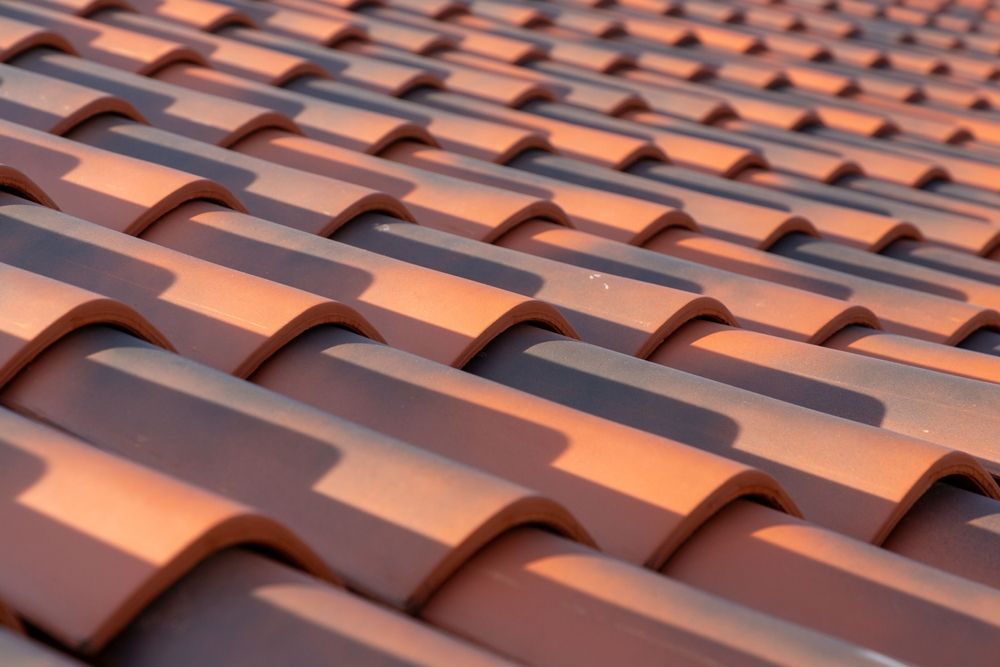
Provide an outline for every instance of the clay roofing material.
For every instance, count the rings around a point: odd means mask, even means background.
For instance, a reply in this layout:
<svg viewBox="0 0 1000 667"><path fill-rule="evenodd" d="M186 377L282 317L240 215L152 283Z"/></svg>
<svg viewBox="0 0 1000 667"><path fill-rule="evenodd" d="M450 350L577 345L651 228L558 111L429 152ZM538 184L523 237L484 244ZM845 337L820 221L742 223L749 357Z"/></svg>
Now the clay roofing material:
<svg viewBox="0 0 1000 667"><path fill-rule="evenodd" d="M10 0L0 3L0 360L0 522L9 536L0 558L0 662L4 665L605 665L995 664L1000 630L1000 5L993 0L439 0Z"/></svg>

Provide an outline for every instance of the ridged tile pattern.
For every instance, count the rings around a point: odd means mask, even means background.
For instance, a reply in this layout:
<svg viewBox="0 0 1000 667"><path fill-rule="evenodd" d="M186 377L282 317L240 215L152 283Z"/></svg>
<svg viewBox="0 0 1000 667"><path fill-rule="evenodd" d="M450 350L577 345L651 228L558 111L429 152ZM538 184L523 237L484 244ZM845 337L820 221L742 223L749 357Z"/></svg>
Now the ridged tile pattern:
<svg viewBox="0 0 1000 667"><path fill-rule="evenodd" d="M1000 616L1000 2L993 0L7 0L0 3L0 487L0 664L104 667L394 665L928 665L996 666Z"/></svg>

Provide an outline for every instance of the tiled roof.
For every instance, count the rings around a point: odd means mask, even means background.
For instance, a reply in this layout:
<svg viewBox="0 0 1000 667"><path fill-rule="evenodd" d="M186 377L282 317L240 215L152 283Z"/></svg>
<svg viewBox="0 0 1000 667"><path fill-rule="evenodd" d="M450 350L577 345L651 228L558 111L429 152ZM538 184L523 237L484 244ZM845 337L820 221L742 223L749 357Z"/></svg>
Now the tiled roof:
<svg viewBox="0 0 1000 667"><path fill-rule="evenodd" d="M6 0L0 1L0 487L0 664L5 666L350 665L996 665L1000 637L1000 4L987 0Z"/></svg>

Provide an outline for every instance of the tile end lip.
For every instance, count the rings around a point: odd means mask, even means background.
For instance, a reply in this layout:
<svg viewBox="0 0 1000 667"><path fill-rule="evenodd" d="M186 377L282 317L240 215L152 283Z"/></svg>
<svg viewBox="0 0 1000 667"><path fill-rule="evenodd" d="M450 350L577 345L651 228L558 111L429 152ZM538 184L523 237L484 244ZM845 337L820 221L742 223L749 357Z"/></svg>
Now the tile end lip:
<svg viewBox="0 0 1000 667"><path fill-rule="evenodd" d="M514 499L483 523L460 544L451 550L407 597L396 604L409 613L418 613L430 600L433 595L469 560L477 553L512 531L529 526L539 528L590 548L598 548L595 540L577 519L562 505L550 499L525 490L518 498Z"/></svg>
<svg viewBox="0 0 1000 667"><path fill-rule="evenodd" d="M144 213L126 226L123 232L133 236L139 236L149 227L166 215L186 203L197 200L206 200L242 213L247 213L247 209L228 189L213 181L206 179L195 179L176 190L153 206L149 207Z"/></svg>
<svg viewBox="0 0 1000 667"><path fill-rule="evenodd" d="M778 225L763 239L758 241L755 245L756 249L765 250L770 248L780 240L792 234L804 234L816 238L822 238L822 234L817 229L807 218L797 215L790 215Z"/></svg>
<svg viewBox="0 0 1000 667"><path fill-rule="evenodd" d="M146 63L135 72L144 76L152 76L157 72L172 65L184 63L199 65L208 67L208 63L204 57L193 49L186 47L178 46L150 62Z"/></svg>
<svg viewBox="0 0 1000 667"><path fill-rule="evenodd" d="M1000 490L995 479L972 455L955 450L950 450L940 447L942 451L940 455L911 486L907 493L897 502L893 510L868 541L876 545L881 545L918 500L936 483L951 478L960 479L975 492L995 500L1000 499Z"/></svg>
<svg viewBox="0 0 1000 667"><path fill-rule="evenodd" d="M803 518L802 512L788 493L772 476L754 468L746 467L731 475L708 497L688 514L645 561L642 566L659 571L696 531L711 520L732 503L742 500L757 503L799 519Z"/></svg>
<svg viewBox="0 0 1000 667"><path fill-rule="evenodd" d="M21 39L0 53L0 62L7 62L18 56L36 48L51 48L69 55L79 56L79 52L74 48L70 42L57 33L52 31L43 29L37 26L37 30Z"/></svg>
<svg viewBox="0 0 1000 667"><path fill-rule="evenodd" d="M208 24L204 25L201 29L209 33L214 33L225 28L232 27L242 27L254 29L259 28L258 24L250 17L234 8L227 12L219 16Z"/></svg>
<svg viewBox="0 0 1000 667"><path fill-rule="evenodd" d="M92 0L90 3L76 10L75 15L86 18L95 13L105 10L112 10L116 9L120 10L135 11L126 0Z"/></svg>
<svg viewBox="0 0 1000 667"><path fill-rule="evenodd" d="M889 246L898 241L903 240L907 240L924 241L924 236L915 225L908 222L900 221L885 231L882 235L870 242L867 246L862 246L865 250L875 253L880 253ZM1000 243L1000 230L998 230L998 243Z"/></svg>
<svg viewBox="0 0 1000 667"><path fill-rule="evenodd" d="M848 305L837 316L831 319L804 342L818 345L822 345L840 332L850 327L858 326L878 331L884 328L875 313L865 307L856 305Z"/></svg>
<svg viewBox="0 0 1000 667"><path fill-rule="evenodd" d="M540 199L522 208L484 235L480 240L489 243L494 243L506 234L522 224L537 221L552 223L562 227L574 229L576 227L562 208L553 202L545 199Z"/></svg>
<svg viewBox="0 0 1000 667"><path fill-rule="evenodd" d="M249 508L243 508L221 520L184 547L168 562L159 567L126 598L83 641L64 636L63 640L84 654L93 654L100 651L160 595L202 562L219 552L239 546L265 548L293 567L336 586L341 586L342 582L316 553L282 524Z"/></svg>
<svg viewBox="0 0 1000 667"><path fill-rule="evenodd" d="M578 340L580 336L569 322L555 306L537 299L523 298L519 303L510 308L474 339L448 364L455 368L464 368L478 354L497 338L518 325L533 325L566 337Z"/></svg>
<svg viewBox="0 0 1000 667"><path fill-rule="evenodd" d="M64 313L52 322L31 340L26 342L7 362L0 366L0 388L5 385L48 349L73 332L85 327L97 325L104 325L123 330L136 337L158 347L171 351L176 351L175 347L162 333L135 310L119 301L77 288L72 289L77 292L91 297Z"/></svg>
<svg viewBox="0 0 1000 667"><path fill-rule="evenodd" d="M509 163L524 153L531 151L541 151L553 154L557 154L557 152L550 142L540 134L536 132L532 132L525 135L499 153L491 160L493 163L506 166Z"/></svg>
<svg viewBox="0 0 1000 667"><path fill-rule="evenodd" d="M230 132L219 140L216 145L226 148L230 148L240 141L259 131L266 130L281 130L298 135L304 135L303 131L294 121L284 114L274 111L264 111L262 108L261 112Z"/></svg>
<svg viewBox="0 0 1000 667"><path fill-rule="evenodd" d="M991 309L983 308L974 316L970 318L948 336L942 343L951 346L956 346L970 336L980 330L985 329L989 329L1000 330L1000 312Z"/></svg>
<svg viewBox="0 0 1000 667"><path fill-rule="evenodd" d="M111 95L105 95L76 110L70 115L63 118L47 131L58 136L64 136L93 118L101 115L108 114L121 116L142 124L149 125L149 121L129 102L119 97Z"/></svg>
<svg viewBox="0 0 1000 667"><path fill-rule="evenodd" d="M8 165L0 163L0 190L6 193L27 201L55 210L60 210L55 201L39 186L30 178L18 170ZM4 202L0 201L0 207Z"/></svg>
<svg viewBox="0 0 1000 667"><path fill-rule="evenodd" d="M360 313L350 306L331 300L325 300L302 311L250 353L236 368L229 370L230 374L243 379L250 377L259 367L283 348L308 331L321 326L339 326L377 342L384 343L386 339Z"/></svg>
<svg viewBox="0 0 1000 667"><path fill-rule="evenodd" d="M647 359L653 354L665 343L669 341L670 337L682 327L694 320L705 320L736 327L738 325L735 317L724 304L715 298L701 295L692 295L691 299L679 309L670 314L653 333L648 336L642 346L631 355L641 359Z"/></svg>
<svg viewBox="0 0 1000 667"><path fill-rule="evenodd" d="M660 233L672 228L678 228L698 232L702 230L691 215L680 209L671 209L666 211L629 239L623 239L627 244L642 247Z"/></svg>
<svg viewBox="0 0 1000 667"><path fill-rule="evenodd" d="M324 237L330 237L345 224L351 220L366 213L375 213L384 215L403 222L417 224L415 218L402 202L390 195L376 191L371 190L328 221L324 227L314 232L318 235Z"/></svg>
<svg viewBox="0 0 1000 667"><path fill-rule="evenodd" d="M366 153L378 156L400 143L413 142L426 146L440 149L441 145L425 128L416 123L410 122L403 122L381 137L367 148Z"/></svg>

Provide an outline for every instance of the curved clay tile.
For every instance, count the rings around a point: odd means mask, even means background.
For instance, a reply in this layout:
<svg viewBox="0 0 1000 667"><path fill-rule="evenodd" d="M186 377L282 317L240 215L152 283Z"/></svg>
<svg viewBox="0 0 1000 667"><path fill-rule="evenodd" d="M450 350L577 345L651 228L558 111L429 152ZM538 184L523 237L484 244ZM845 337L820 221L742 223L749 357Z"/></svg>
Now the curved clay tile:
<svg viewBox="0 0 1000 667"><path fill-rule="evenodd" d="M664 203L643 200L615 192L582 186L548 177L490 163L409 141L404 141L393 145L381 153L382 157L438 173L550 200L566 213L575 228L626 243L640 244L657 233L671 226L693 228L694 224L689 216L677 208L680 202Z"/></svg>
<svg viewBox="0 0 1000 667"><path fill-rule="evenodd" d="M1000 382L1000 361L994 357L959 348L857 327L848 327L826 341L824 346L897 362L988 382Z"/></svg>
<svg viewBox="0 0 1000 667"><path fill-rule="evenodd" d="M548 87L542 84L496 72L486 72L482 70L434 58L422 57L379 45L357 41L343 45L341 50L380 60L418 68L431 73L442 81L449 90L479 98L506 106L518 107L531 100L540 99L554 99L554 94Z"/></svg>
<svg viewBox="0 0 1000 667"><path fill-rule="evenodd" d="M838 184L844 187L879 195L918 206L985 221L995 225L1000 224L1000 207L991 204L988 200L992 193L984 189L946 182L935 183L926 189L918 189L908 188L878 179L862 177L850 177ZM982 202L973 198L966 199L961 196L965 193L982 195ZM894 137L893 142L913 140L909 137L903 138ZM967 151L967 145L957 146L953 150Z"/></svg>
<svg viewBox="0 0 1000 667"><path fill-rule="evenodd" d="M663 233L644 246L653 250L698 263L846 301L870 309L879 319L886 331L938 343L955 344L983 326L1000 326L1000 313L984 307L912 289L801 261L792 252L786 257L783 250L809 238L797 235L786 236L767 252L741 246L677 228Z"/></svg>
<svg viewBox="0 0 1000 667"><path fill-rule="evenodd" d="M520 226L502 238L499 244L509 248L606 273L706 295L718 299L732 312L740 324L750 329L801 341L820 342L850 324L879 326L876 317L867 309L836 299L751 277L747 277L641 248L634 247L542 222L532 222Z"/></svg>
<svg viewBox="0 0 1000 667"><path fill-rule="evenodd" d="M211 33L226 25L238 25L255 26L254 21L244 13L218 2L198 0L127 0L129 6L143 13L158 16L170 21L179 23Z"/></svg>
<svg viewBox="0 0 1000 667"><path fill-rule="evenodd" d="M245 377L271 354L306 329L323 324L339 324L380 340L379 334L353 309L318 296L227 269L41 207L11 203L0 210L0 232L4 242L0 251L0 260L122 301L147 317L181 353L222 370Z"/></svg>
<svg viewBox="0 0 1000 667"><path fill-rule="evenodd" d="M120 153L130 156L129 162L183 169L212 179L231 189L250 213L264 218L282 221L290 226L325 236L356 215L370 211L380 211L404 219L412 219L403 205L390 196L366 188L276 164L133 122L108 116L95 119L77 128L69 135L80 148L104 154ZM159 217L176 207L162 210Z"/></svg>
<svg viewBox="0 0 1000 667"><path fill-rule="evenodd" d="M951 147L908 140L893 139L887 143L889 150L920 159L932 160L948 172L954 182L991 191L1000 190L997 184L1000 180L1000 165L994 160L985 159L956 147Z"/></svg>
<svg viewBox="0 0 1000 667"><path fill-rule="evenodd" d="M284 8L265 3L253 2L246 2L239 0L215 0L223 4L231 6L248 16L264 31L329 46L350 38L364 37L366 31L352 22L288 8Z"/></svg>
<svg viewBox="0 0 1000 667"><path fill-rule="evenodd" d="M678 16L682 16L686 18L699 19L712 23L741 23L743 19L743 7L722 6L709 2L699 2L695 0L681 0L674 4L674 13Z"/></svg>
<svg viewBox="0 0 1000 667"><path fill-rule="evenodd" d="M714 25L686 19L675 16L657 18L649 17L639 21L626 20L625 25L628 33L658 41L676 43L678 31L682 29L696 38L698 42L710 47L737 53L751 53L760 49L763 45L759 37L731 26Z"/></svg>
<svg viewBox="0 0 1000 667"><path fill-rule="evenodd" d="M1000 327L993 326L981 328L972 332L965 338L958 343L958 346L964 349L980 353L987 355L1000 357Z"/></svg>
<svg viewBox="0 0 1000 667"><path fill-rule="evenodd" d="M101 663L118 667L162 667L235 663L247 666L288 665L311 667L334 664L348 664L366 667L402 667L416 663L428 666L504 667L508 661L438 631L404 615L379 607L343 590L324 584L250 551L233 550L208 559L146 609L99 657Z"/></svg>
<svg viewBox="0 0 1000 667"><path fill-rule="evenodd" d="M762 89L774 89L789 83L787 79L779 67L758 59L731 54L724 54L695 47L671 47L659 45L646 40L631 38L625 43L634 47L630 50L634 53L638 67L688 80L698 80L714 77Z"/></svg>
<svg viewBox="0 0 1000 667"><path fill-rule="evenodd" d="M36 25L32 22L31 17L27 17L23 20L18 20L5 16L0 16L0 61L5 61L19 54L36 47L46 47L69 53L75 53L73 46L63 37L56 32Z"/></svg>
<svg viewBox="0 0 1000 667"><path fill-rule="evenodd" d="M203 62L198 54L174 41L170 41L151 35L125 29L55 11L34 7L27 3L5 2L0 5L0 15L34 24L57 33L71 44L74 50L87 58L129 71L146 74L166 65L180 61ZM99 15L111 14L116 16L123 13L117 10L110 10Z"/></svg>
<svg viewBox="0 0 1000 667"><path fill-rule="evenodd" d="M883 97L863 93L849 97L850 100L872 110L889 115L896 126L908 134L944 143L957 143L973 136L963 126L961 118L956 118L946 113L935 113L933 109L914 104L887 99Z"/></svg>
<svg viewBox="0 0 1000 667"><path fill-rule="evenodd" d="M435 31L446 36L463 50L507 63L519 63L526 60L544 56L546 52L544 46L522 34L506 33L484 29L483 21L464 12L453 12L436 21L390 7L375 7L366 9L366 14L389 21L412 27Z"/></svg>
<svg viewBox="0 0 1000 667"><path fill-rule="evenodd" d="M373 217L352 221L333 238L382 254L542 300L557 307L585 341L644 358L677 328L690 319L701 317L723 322L732 322L732 317L722 304L712 299L682 291L600 273L469 240L396 221Z"/></svg>
<svg viewBox="0 0 1000 667"><path fill-rule="evenodd" d="M758 471L677 443L603 420L367 340L344 330L330 328L313 330L282 351L252 376L252 382L446 457L535 489L563 504L588 530L601 550L635 564L657 567L700 525L734 498L752 498L797 514L795 506L772 480ZM474 419L449 419L455 410L472 411ZM388 400L396 407L389 413L383 408Z"/></svg>
<svg viewBox="0 0 1000 667"><path fill-rule="evenodd" d="M741 134L739 130L743 122L738 120L720 121L716 126L721 130L700 131L705 134L709 132L716 135L720 141L727 142L752 150L760 156L760 164L751 166L755 167L764 166L763 160L776 169L822 182L834 182L847 175L861 173L861 169L858 164L831 153L810 148ZM639 122L665 128L675 127L678 131L699 132L698 128L686 128L687 123L658 113L646 114L633 114L633 119ZM742 170L718 174L722 176L738 177Z"/></svg>
<svg viewBox="0 0 1000 667"><path fill-rule="evenodd" d="M733 84L724 84L718 83L714 85L684 81L645 71L626 71L621 73L622 79L637 80L657 86L672 95L675 91L693 96L707 97L720 107L731 110L743 118L771 126L781 130L794 130L819 121L816 113L805 105L783 102L779 97L776 101L773 95L753 89L735 89ZM647 96L655 110L670 113L674 111L666 104ZM688 118L702 123L701 118ZM708 117L707 121L712 122L717 118Z"/></svg>
<svg viewBox="0 0 1000 667"><path fill-rule="evenodd" d="M29 178L19 171L5 164L0 163L0 192L11 194L22 199L34 202L40 205L59 210L57 205L44 191Z"/></svg>
<svg viewBox="0 0 1000 667"><path fill-rule="evenodd" d="M392 115L426 128L441 145L450 151L492 162L504 163L523 151L531 149L550 150L550 145L539 133L532 130L474 117L458 112L451 112L410 101L392 98L354 87L317 79L303 78L290 83L287 87L297 92L368 111Z"/></svg>
<svg viewBox="0 0 1000 667"><path fill-rule="evenodd" d="M0 120L0 149L5 159L16 163L53 199L60 209L74 215L94 220L123 232L135 233L160 216L184 202L194 199L209 199L237 209L243 208L228 191L214 182L141 160L134 159L40 132L15 123Z"/></svg>
<svg viewBox="0 0 1000 667"><path fill-rule="evenodd" d="M12 667L82 667L83 663L78 662L63 654L58 653L39 642L34 641L8 630L0 630L0 657L5 665Z"/></svg>
<svg viewBox="0 0 1000 667"><path fill-rule="evenodd" d="M553 2L539 7L544 16L525 25L522 27L534 27L552 24L572 33L582 33L595 37L606 38L624 33L624 25L618 17L610 16L604 12L584 11L577 9L556 6ZM495 6L502 6L500 2L474 0L472 4L476 11L484 4Z"/></svg>
<svg viewBox="0 0 1000 667"><path fill-rule="evenodd" d="M523 155L511 162L513 166L539 176L544 176L646 201L650 203L680 209L691 216L710 233L748 245L765 248L784 235L795 232L817 234L809 220L789 212L793 208L773 202L753 191L749 196L731 195L730 190L739 190L739 183L706 174L651 161L638 162L624 174L607 170L600 170L556 156L534 151ZM654 235L648 233L632 238L620 238L601 229L586 230L606 237L638 244L647 242ZM647 231L664 232L665 226L660 229ZM693 228L688 225L673 226Z"/></svg>
<svg viewBox="0 0 1000 667"><path fill-rule="evenodd" d="M530 27L537 23L551 24L553 18L559 15L563 8L556 6L533 7L529 5L513 3L476 0L465 0L466 5L471 13L485 18L520 27Z"/></svg>
<svg viewBox="0 0 1000 667"><path fill-rule="evenodd" d="M913 225L890 217L775 190L757 185L758 181L765 183L773 172L756 169L747 170L731 180L666 165L643 165L641 169L630 170L657 182L651 193L662 191L691 202L687 208L707 234L746 245L766 249L788 234L795 232L835 239L839 243L874 251L902 238L920 238L920 234ZM733 220L732 212L739 212L739 220ZM799 224L791 224L796 218Z"/></svg>
<svg viewBox="0 0 1000 667"><path fill-rule="evenodd" d="M254 48L264 53L304 59L323 68L326 73L334 79L372 90L386 95L399 96L415 88L422 86L440 87L443 83L433 73L417 68L355 54L339 48L333 49L282 36L245 28L224 28L220 33L225 41L244 48ZM210 59L210 63L226 71L226 68ZM292 77L286 77L281 83L289 82Z"/></svg>
<svg viewBox="0 0 1000 667"><path fill-rule="evenodd" d="M961 251L937 245L906 240L901 240L883 249L882 254L911 263L922 265L937 270L993 285L1000 284L1000 265L988 258L980 258Z"/></svg>
<svg viewBox="0 0 1000 667"><path fill-rule="evenodd" d="M395 47L416 54L427 55L443 49L453 48L458 41L454 36L443 34L439 31L420 28L382 19L368 15L365 10L379 3L370 2L357 8L354 12L349 13L337 8L333 8L326 5L317 5L314 0L282 0L281 5L301 7L309 11L349 19L364 29L369 40L383 45Z"/></svg>
<svg viewBox="0 0 1000 667"><path fill-rule="evenodd" d="M935 181L926 185L926 189L945 196L968 200L975 203L984 204L994 209L1000 208L1000 193L992 189L983 189L949 181ZM989 219L993 219L995 215L989 215Z"/></svg>
<svg viewBox="0 0 1000 667"><path fill-rule="evenodd" d="M549 200L463 180L377 157L367 155L278 130L262 130L232 146L233 151L266 161L352 183L398 198L420 224L463 236L489 242L526 220L541 218L569 225L565 213Z"/></svg>
<svg viewBox="0 0 1000 667"><path fill-rule="evenodd" d="M553 92L556 98L578 106L614 116L618 115L626 110L645 109L649 106L640 95L630 90L620 87L548 75L541 71L524 67L511 65L466 52L453 50L434 53L436 59L484 72L497 73L526 80L544 86Z"/></svg>
<svg viewBox="0 0 1000 667"><path fill-rule="evenodd" d="M634 114L624 118L613 118L591 111L577 108L565 103L541 102L530 102L522 108L536 114L566 122L645 140L662 151L673 163L729 177L751 167L767 167L764 158L753 148L740 145L734 142L729 143L636 121Z"/></svg>
<svg viewBox="0 0 1000 667"><path fill-rule="evenodd" d="M37 0L37 4L54 10L72 13L81 16L86 16L97 11L110 8L123 9L127 10L135 4L130 0Z"/></svg>
<svg viewBox="0 0 1000 667"><path fill-rule="evenodd" d="M443 19L453 13L467 11L467 0L393 0L392 6L432 19ZM331 4L341 5L350 2L354 2L358 0L333 0ZM284 0L275 0L281 2Z"/></svg>
<svg viewBox="0 0 1000 667"><path fill-rule="evenodd" d="M640 667L665 664L817 665L858 664L885 665L889 659L876 653L723 600L667 578L634 567L541 532L524 529L501 538L470 561L427 606L421 616L441 628L503 652L525 663L569 667L582 664L615 664L618 660ZM528 632L514 619L523 618L525 608L545 619L545 632Z"/></svg>
<svg viewBox="0 0 1000 667"><path fill-rule="evenodd" d="M235 30L249 30L241 26L220 28L220 34L208 33L158 18L123 12L103 12L96 16L95 26L103 30L113 30L131 37L141 37L145 39L170 40L171 44L184 45L184 50L196 56L185 60L201 64L207 63L223 71L270 84L279 85L294 78L305 75L328 76L322 66L307 59L225 37ZM148 74L185 59L175 58L169 62L159 62L156 67L144 68L140 73ZM121 66L117 63L84 53L89 58L115 66Z"/></svg>
<svg viewBox="0 0 1000 667"><path fill-rule="evenodd" d="M14 60L28 90L18 96L19 103L29 107L49 107L53 98L71 102L77 97L101 98L99 91L112 95L111 100L126 100L118 103L134 112L117 114L147 121L157 127L210 143L228 145L259 129L275 126L294 133L299 131L291 119L269 109L201 93L150 78L132 74L63 54L35 50ZM96 111L88 108L85 114L77 111L72 124L64 120L67 130L97 114L118 111L99 107ZM37 128L60 134L66 130L53 129L32 124ZM8 80L5 76L0 91L6 92ZM23 70L30 70L46 76L33 76ZM22 120L3 115L10 120Z"/></svg>
<svg viewBox="0 0 1000 667"><path fill-rule="evenodd" d="M858 93L860 89L850 76L830 71L820 69L811 63L805 63L775 53L757 57L770 63L780 66L783 74L797 93L810 93L824 96L826 100L830 101L834 98Z"/></svg>
<svg viewBox="0 0 1000 667"><path fill-rule="evenodd" d="M719 97L700 90L682 90L661 85L662 81L675 81L643 70L624 70L613 76L592 73L545 61L531 63L531 69L573 79L578 79L596 84L623 88L637 92L656 110L699 123L712 123L719 119L735 115L735 111Z"/></svg>
<svg viewBox="0 0 1000 667"><path fill-rule="evenodd" d="M925 440L971 454L989 471L1000 478L1000 449L995 442L995 435L1000 425L1000 403L1000 387L991 383L977 382L904 364L894 363L754 333L710 322L696 321L690 323L667 340L650 358L656 362L805 407Z"/></svg>
<svg viewBox="0 0 1000 667"><path fill-rule="evenodd" d="M805 91L798 91L785 88L776 92L782 101L805 105L814 113L819 124L826 127L855 135L871 137L883 137L899 131L892 116L876 110L865 108L852 101L844 101L839 97Z"/></svg>
<svg viewBox="0 0 1000 667"><path fill-rule="evenodd" d="M73 56L68 56L49 49L34 49L11 60L16 66L0 65L0 115L4 120L13 122L45 132L60 135L92 117L106 113L118 114L143 123L143 116L125 99L51 76L44 76L26 70L22 66L43 54L64 57L71 60L81 60Z"/></svg>
<svg viewBox="0 0 1000 667"><path fill-rule="evenodd" d="M792 175L759 171L747 174L746 179L750 182L812 199L904 220L915 228L928 240L975 254L988 252L1000 243L1000 228L964 214L956 214L911 204L889 197L873 195L859 190L830 186Z"/></svg>
<svg viewBox="0 0 1000 667"><path fill-rule="evenodd" d="M95 324L103 324L119 327L155 344L172 349L171 343L141 316L127 306L89 291L5 264L0 264L0 387L11 379L49 346L76 329Z"/></svg>
<svg viewBox="0 0 1000 667"><path fill-rule="evenodd" d="M423 127L400 116L357 108L238 77L205 67L179 64L160 70L154 75L156 79L202 92L213 96L226 98L270 109L291 119L307 135L325 142L364 152L376 153L396 141L407 140L433 145L435 141Z"/></svg>
<svg viewBox="0 0 1000 667"><path fill-rule="evenodd" d="M997 567L995 545L1000 533L1000 505L995 501L947 484L943 483L934 485L914 506L883 544L886 549L959 576L995 588L1000 588L1000 571Z"/></svg>
<svg viewBox="0 0 1000 667"><path fill-rule="evenodd" d="M145 232L144 239L196 257L334 299L356 309L384 335L389 344L447 365L462 366L500 333L521 322L534 322L575 337L572 327L556 310L542 302L429 270L204 203L194 203L169 214Z"/></svg>
<svg viewBox="0 0 1000 667"><path fill-rule="evenodd" d="M146 466L261 509L299 536L350 588L397 607L416 609L475 552L505 531L522 524L540 524L553 531L589 543L586 532L561 506L524 488L407 445L165 351L158 350L121 332L93 328L63 340L33 365L31 374L5 388L3 403L34 414L105 449ZM67 372L80 381L66 383Z"/></svg>
<svg viewBox="0 0 1000 667"><path fill-rule="evenodd" d="M0 506L1 520L21 537L0 556L5 571L18 575L0 579L0 593L22 617L77 652L93 653L130 622L137 613L199 561L215 551L236 544L251 544L272 550L320 575L331 576L322 562L285 528L243 505L203 491L101 451L84 442L0 409L5 496L11 499Z"/></svg>
<svg viewBox="0 0 1000 667"><path fill-rule="evenodd" d="M614 132L577 125L573 122L552 118L529 112L537 102L528 103L525 111L511 109L453 93L423 89L412 92L407 98L436 108L512 125L541 134L563 153L581 160L615 169L622 169L641 159L663 159L663 152L647 140Z"/></svg>
<svg viewBox="0 0 1000 667"><path fill-rule="evenodd" d="M731 505L686 544L662 570L668 576L764 612L867 647L907 663L932 665L954 661L964 665L989 665L995 661L995 638L1000 630L1000 592L821 529L794 518L751 503L738 502Z"/></svg>
<svg viewBox="0 0 1000 667"><path fill-rule="evenodd" d="M880 543L915 502L935 481L953 476L993 497L1000 497L1000 488L971 456L916 439L817 412L744 390L568 339L536 328L520 327L501 336L467 367L470 372L572 407L743 462L771 474L785 488L808 520L860 540Z"/></svg>
<svg viewBox="0 0 1000 667"><path fill-rule="evenodd" d="M466 26L495 35L499 35L525 41L534 45L542 52L533 57L545 57L554 61L576 66L598 72L609 73L625 67L634 66L635 60L633 56L622 49L612 40L580 40L577 32L553 26L541 24L530 30L511 26L498 25L495 21L472 15L457 15L449 19L450 23L458 22ZM507 62L524 62L528 57L515 61L508 58Z"/></svg>
<svg viewBox="0 0 1000 667"><path fill-rule="evenodd" d="M834 243L797 236L781 242L772 251L807 262L862 277L919 291L925 292L1000 311L1000 284L993 284L872 253Z"/></svg>

